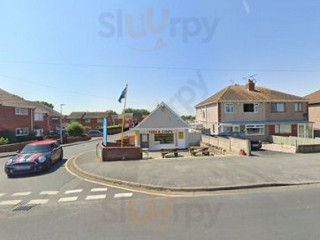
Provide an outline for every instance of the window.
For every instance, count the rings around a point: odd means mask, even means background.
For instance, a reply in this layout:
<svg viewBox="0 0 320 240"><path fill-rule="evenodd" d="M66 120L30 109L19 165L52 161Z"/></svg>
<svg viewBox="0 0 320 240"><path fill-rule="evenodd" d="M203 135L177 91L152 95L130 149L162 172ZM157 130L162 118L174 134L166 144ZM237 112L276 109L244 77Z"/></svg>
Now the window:
<svg viewBox="0 0 320 240"><path fill-rule="evenodd" d="M34 116L34 121L43 121L44 119L44 114L42 113L35 113Z"/></svg>
<svg viewBox="0 0 320 240"><path fill-rule="evenodd" d="M301 103L295 103L295 112L303 112L303 104Z"/></svg>
<svg viewBox="0 0 320 240"><path fill-rule="evenodd" d="M15 114L18 115L28 115L28 109L26 108L15 108Z"/></svg>
<svg viewBox="0 0 320 240"><path fill-rule="evenodd" d="M271 111L274 112L285 112L285 104L283 103L272 103L271 107Z"/></svg>
<svg viewBox="0 0 320 240"><path fill-rule="evenodd" d="M224 125L223 127L222 125L221 132L240 132L240 126L238 125Z"/></svg>
<svg viewBox="0 0 320 240"><path fill-rule="evenodd" d="M225 106L225 113L233 113L234 111L234 104L230 103L226 103Z"/></svg>
<svg viewBox="0 0 320 240"><path fill-rule="evenodd" d="M174 142L174 134L155 134L154 137L155 144L173 144Z"/></svg>
<svg viewBox="0 0 320 240"><path fill-rule="evenodd" d="M101 119L97 119L98 124L99 123L103 123L104 121L104 119L102 117Z"/></svg>
<svg viewBox="0 0 320 240"><path fill-rule="evenodd" d="M91 119L85 119L85 123L91 123Z"/></svg>
<svg viewBox="0 0 320 240"><path fill-rule="evenodd" d="M243 107L243 111L246 113L258 113L259 111L259 104L244 104Z"/></svg>
<svg viewBox="0 0 320 240"><path fill-rule="evenodd" d="M282 124L278 125L275 125L275 133L280 134L291 134L292 132L292 128L290 124Z"/></svg>
<svg viewBox="0 0 320 240"><path fill-rule="evenodd" d="M25 136L29 135L29 128L17 128L16 131L16 136Z"/></svg>
<svg viewBox="0 0 320 240"><path fill-rule="evenodd" d="M35 136L38 137L42 137L43 135L43 129L35 129L34 132L35 132Z"/></svg>
<svg viewBox="0 0 320 240"><path fill-rule="evenodd" d="M206 113L205 108L202 108L202 117L204 121L206 118Z"/></svg>
<svg viewBox="0 0 320 240"><path fill-rule="evenodd" d="M264 135L264 129L265 129L264 125L246 125L246 135Z"/></svg>

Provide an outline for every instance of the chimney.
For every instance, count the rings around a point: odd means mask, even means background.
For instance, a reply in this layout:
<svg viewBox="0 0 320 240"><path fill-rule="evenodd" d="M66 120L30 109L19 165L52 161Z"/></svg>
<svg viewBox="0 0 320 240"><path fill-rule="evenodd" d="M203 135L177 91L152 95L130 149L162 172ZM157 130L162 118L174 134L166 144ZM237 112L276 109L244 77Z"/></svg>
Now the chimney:
<svg viewBox="0 0 320 240"><path fill-rule="evenodd" d="M246 87L249 91L255 91L255 84L254 80L249 79L247 84Z"/></svg>

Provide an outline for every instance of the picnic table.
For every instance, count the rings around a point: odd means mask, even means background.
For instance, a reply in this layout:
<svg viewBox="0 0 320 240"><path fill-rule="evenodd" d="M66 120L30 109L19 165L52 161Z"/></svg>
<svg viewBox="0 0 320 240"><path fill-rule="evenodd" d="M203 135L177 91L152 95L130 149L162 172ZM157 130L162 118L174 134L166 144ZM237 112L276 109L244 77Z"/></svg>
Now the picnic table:
<svg viewBox="0 0 320 240"><path fill-rule="evenodd" d="M198 153L202 153L203 155L208 156L210 155L209 148L210 147L191 147L190 146L189 151L192 156L196 156Z"/></svg>
<svg viewBox="0 0 320 240"><path fill-rule="evenodd" d="M174 153L175 158L176 157L180 156L178 154L178 150L180 149L176 148L163 148L165 149L161 149L161 152L162 158L165 158L166 155L172 153Z"/></svg>

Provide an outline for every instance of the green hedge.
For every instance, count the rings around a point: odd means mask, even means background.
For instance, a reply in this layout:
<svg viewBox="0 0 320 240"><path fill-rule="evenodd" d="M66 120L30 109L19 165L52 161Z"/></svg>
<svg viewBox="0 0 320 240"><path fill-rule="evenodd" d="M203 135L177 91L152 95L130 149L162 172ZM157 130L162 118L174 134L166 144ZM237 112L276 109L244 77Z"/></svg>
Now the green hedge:
<svg viewBox="0 0 320 240"><path fill-rule="evenodd" d="M68 135L71 136L75 137L78 136L82 136L84 132L84 126L77 122L73 122L75 123L68 124L66 128Z"/></svg>

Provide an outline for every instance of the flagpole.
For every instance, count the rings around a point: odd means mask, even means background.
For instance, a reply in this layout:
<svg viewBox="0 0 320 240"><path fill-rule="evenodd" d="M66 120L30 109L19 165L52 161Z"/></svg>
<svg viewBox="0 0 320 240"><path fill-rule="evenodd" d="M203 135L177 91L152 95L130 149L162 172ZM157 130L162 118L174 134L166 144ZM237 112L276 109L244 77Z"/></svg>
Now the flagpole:
<svg viewBox="0 0 320 240"><path fill-rule="evenodd" d="M123 144L124 137L124 133L125 117L125 113L127 101L128 85L127 83L126 87L126 91L124 104L123 115L122 127L121 140L121 147L123 147L124 143Z"/></svg>

